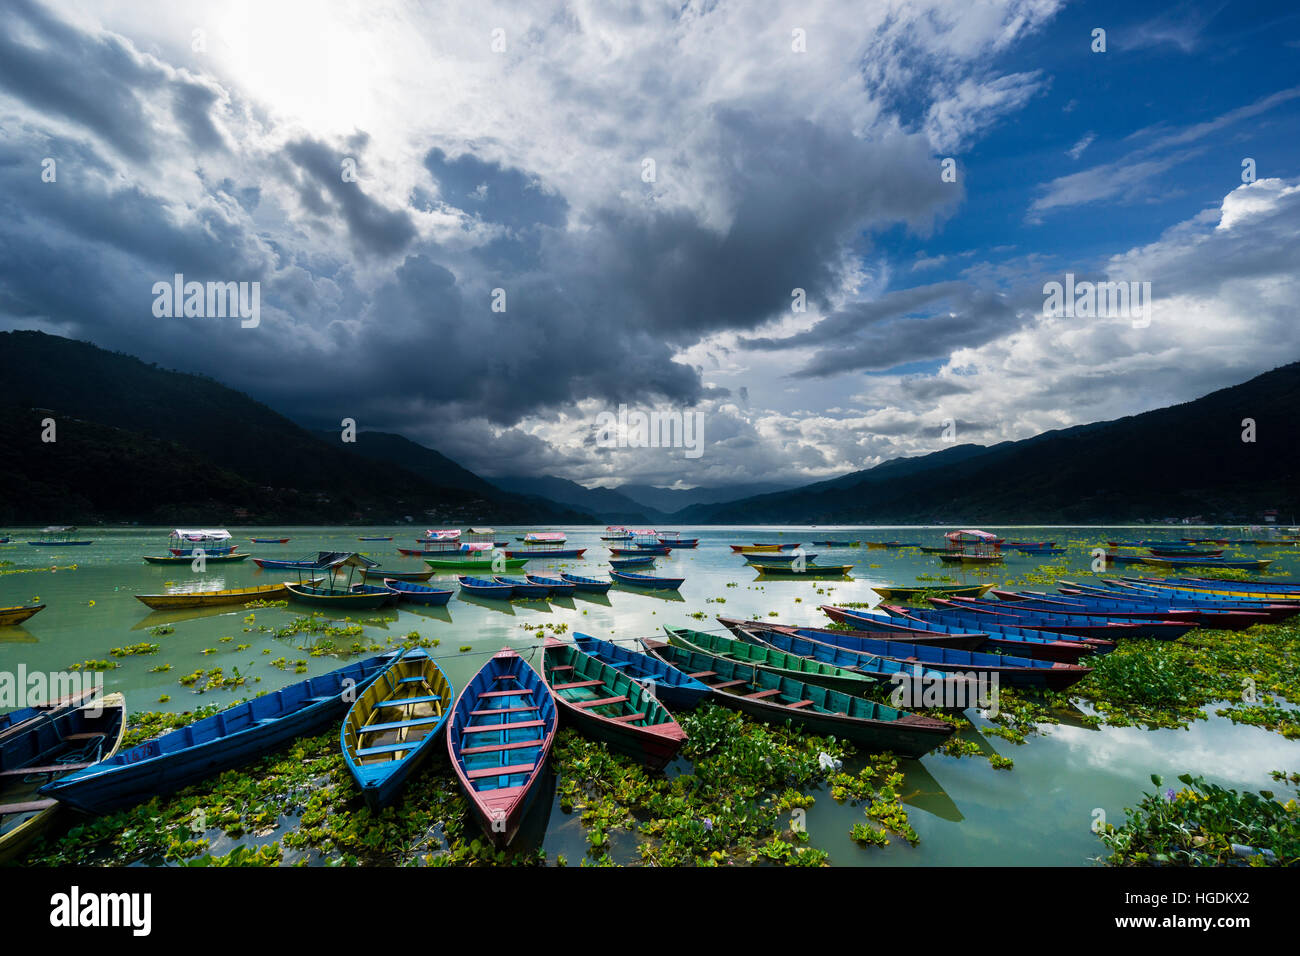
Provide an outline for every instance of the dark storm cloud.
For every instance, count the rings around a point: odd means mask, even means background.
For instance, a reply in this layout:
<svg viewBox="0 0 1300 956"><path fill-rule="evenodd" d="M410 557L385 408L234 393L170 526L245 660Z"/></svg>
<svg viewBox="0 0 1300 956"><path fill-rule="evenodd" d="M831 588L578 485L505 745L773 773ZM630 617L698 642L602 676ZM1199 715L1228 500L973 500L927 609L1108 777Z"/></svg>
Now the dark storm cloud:
<svg viewBox="0 0 1300 956"><path fill-rule="evenodd" d="M255 117L256 142L278 142L274 122L254 103L221 113L233 96L213 79L170 70L110 33L83 33L24 1L13 12L24 28L0 37L0 86L37 116L7 129L0 157L0 306L7 315L187 371L203 371L299 419L334 428L346 414L368 428L400 431L438 445L440 434L463 449L482 442L483 422L506 428L501 472L538 464L541 439L507 427L594 401L600 409L665 402L682 408L730 394L703 384L700 369L674 360L680 348L720 329L752 330L789 308L794 287L821 301L840 288L842 253L870 230L901 222L923 233L961 189L941 182L922 136L887 132L868 141L792 113L734 106L708 109L698 166L723 165L711 178L723 212L714 223L701 211L613 197L582 202L582 229L570 228L578 198L562 195L536 173L466 147L429 150L423 160L438 189L437 199L417 188L407 209L388 208L365 189L365 132L333 141L295 133L279 151L266 156L239 134L240 118ZM210 321L153 318L150 287L177 272L192 280L261 280L263 323L256 331ZM447 249L418 234L414 218L437 202L499 229L475 249ZM155 151L169 155L221 150L210 181L202 169L151 178L130 172ZM774 469L781 463L747 427L728 432L720 418L708 435L717 448ZM58 115L95 134L75 143L55 140L39 119ZM828 460L790 429L784 454L817 468ZM52 152L60 161L58 184L39 183L39 158ZM360 262L314 240L344 231ZM657 170L662 184L690 172L665 158ZM343 158L358 159L360 183L342 179ZM506 313L490 310L495 287L508 293ZM565 452L544 459L567 468ZM691 468L734 468L719 460Z"/></svg>
<svg viewBox="0 0 1300 956"><path fill-rule="evenodd" d="M1005 295L961 282L946 282L891 292L876 300L853 304L820 320L812 329L782 339L754 338L741 341L744 346L756 350L779 351L795 347L819 347L818 352L798 374L821 376L856 370L883 371L911 362L947 358L955 349L978 346L1008 334L1029 320Z"/></svg>
<svg viewBox="0 0 1300 956"><path fill-rule="evenodd" d="M0 88L39 111L73 121L96 134L125 157L139 162L149 159L157 147L152 139L153 125L145 109L145 100L168 82L163 68L139 54L122 38L109 33L89 34L56 18L32 0L12 0L4 6L5 26L0 32ZM24 42L26 37L36 39L35 43Z"/></svg>
<svg viewBox="0 0 1300 956"><path fill-rule="evenodd" d="M364 253L381 256L393 255L402 251L416 235L415 227L405 212L388 208L366 195L360 182L344 180L343 159L359 157L342 153L315 139L303 138L288 144L284 151L296 166L295 187L304 207L321 219L342 217L355 247ZM365 144L364 139L348 144L354 148Z"/></svg>
<svg viewBox="0 0 1300 956"><path fill-rule="evenodd" d="M676 343L722 329L755 327L791 305L793 288L804 288L810 301L823 300L839 287L839 252L861 230L901 221L923 231L946 204L959 196L936 176L923 139L895 133L869 143L842 129L822 127L800 117L770 116L746 109L718 108L713 111L717 142L711 147L730 159L728 183L735 215L724 232L715 230L686 210L646 212L632 207L606 207L595 213L596 236L589 246L589 277L641 306L642 320ZM672 176L671 165L658 167L659 179Z"/></svg>

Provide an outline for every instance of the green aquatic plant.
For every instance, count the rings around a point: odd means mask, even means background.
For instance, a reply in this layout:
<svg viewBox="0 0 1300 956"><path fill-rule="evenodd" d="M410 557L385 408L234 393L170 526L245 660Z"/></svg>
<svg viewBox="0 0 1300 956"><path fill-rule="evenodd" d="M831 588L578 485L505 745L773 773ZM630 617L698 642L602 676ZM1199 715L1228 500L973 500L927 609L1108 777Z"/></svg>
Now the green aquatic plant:
<svg viewBox="0 0 1300 956"><path fill-rule="evenodd" d="M1120 827L1103 823L1097 835L1110 852L1105 861L1114 866L1164 864L1189 866L1234 864L1257 866L1300 866L1300 804L1293 795L1284 802L1270 790L1237 792L1205 781L1202 777L1184 774L1177 778L1183 785L1182 790L1164 789L1161 777L1154 774L1150 777L1158 792L1144 795L1137 807L1126 810L1126 823ZM1294 789L1300 779L1296 774L1272 773L1273 779Z"/></svg>
<svg viewBox="0 0 1300 956"><path fill-rule="evenodd" d="M146 642L141 642L136 644L111 649L110 654L114 657L123 657L130 656L149 655L157 653L160 649L160 645Z"/></svg>

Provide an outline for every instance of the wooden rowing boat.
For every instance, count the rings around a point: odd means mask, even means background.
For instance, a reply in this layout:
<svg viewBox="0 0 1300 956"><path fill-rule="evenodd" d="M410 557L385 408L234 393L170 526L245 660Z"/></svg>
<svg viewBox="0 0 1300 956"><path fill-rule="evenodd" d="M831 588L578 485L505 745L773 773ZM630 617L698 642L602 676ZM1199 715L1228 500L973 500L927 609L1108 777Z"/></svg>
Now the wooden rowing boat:
<svg viewBox="0 0 1300 956"><path fill-rule="evenodd" d="M747 554L756 553L768 553L779 552L783 550L791 550L798 547L799 543L783 544L777 544L759 543L761 544L741 545L731 545L731 550L735 553Z"/></svg>
<svg viewBox="0 0 1300 956"><path fill-rule="evenodd" d="M432 568L419 571L409 571L387 570L378 567L362 569L363 580L375 580L382 581L388 579L402 581L422 583L429 581L435 572Z"/></svg>
<svg viewBox="0 0 1300 956"><path fill-rule="evenodd" d="M756 667L787 678L851 693L857 693L874 684L878 678L854 671L765 647L724 635L665 625L664 629L671 644L685 646L719 657Z"/></svg>
<svg viewBox="0 0 1300 956"><path fill-rule="evenodd" d="M524 580L494 574L493 579L499 586L507 586L511 588L511 599L545 599L550 595L550 590L547 586L533 583L525 579Z"/></svg>
<svg viewBox="0 0 1300 956"><path fill-rule="evenodd" d="M513 840L528 809L538 795L557 728L557 711L553 695L540 675L508 647L489 659L459 695L446 728L450 762L485 834L496 845L503 848Z"/></svg>
<svg viewBox="0 0 1300 956"><path fill-rule="evenodd" d="M561 580L574 585L576 591L580 592L604 594L609 591L613 583L612 580L603 580L565 573L561 573Z"/></svg>
<svg viewBox="0 0 1300 956"><path fill-rule="evenodd" d="M829 633L854 633L862 636L914 643L924 643L915 639L916 631L942 635L967 635L978 632L985 640L972 649L1005 653L1019 657L1074 663L1088 653L1106 654L1116 649L1114 641L1107 639L1075 639L1044 631L1023 628L1015 624L1003 623L990 616L979 622L933 619L929 616L938 612L891 606L888 618L875 614L865 614L851 609L822 606L822 610L837 623L848 625L854 631ZM828 643L837 643L833 638L827 637Z"/></svg>
<svg viewBox="0 0 1300 956"><path fill-rule="evenodd" d="M287 583L281 583L234 589L179 591L163 594L136 594L135 598L152 609L163 610L242 604L257 600L274 600L288 595Z"/></svg>
<svg viewBox="0 0 1300 956"><path fill-rule="evenodd" d="M252 543L263 544L285 544L290 542L291 538L262 538L254 537L249 539Z"/></svg>
<svg viewBox="0 0 1300 956"><path fill-rule="evenodd" d="M394 659L391 653L361 660L257 697L132 748L88 768L78 770L41 788L41 792L86 813L104 813L169 793L273 751L299 736L315 733L342 716L354 694L360 694Z"/></svg>
<svg viewBox="0 0 1300 956"><path fill-rule="evenodd" d="M390 578L386 578L383 583L388 590L397 594L400 600L432 606L445 606L449 601L453 593L453 589L440 589L413 582Z"/></svg>
<svg viewBox="0 0 1300 956"><path fill-rule="evenodd" d="M574 633L575 643L583 653L610 666L647 686L651 693L672 709L693 709L711 693L708 686L660 660L628 647L580 633Z"/></svg>
<svg viewBox="0 0 1300 956"><path fill-rule="evenodd" d="M290 599L307 605L344 610L373 610L397 603L398 595L386 587L359 584L347 589L324 585L285 583L285 587Z"/></svg>
<svg viewBox="0 0 1300 956"><path fill-rule="evenodd" d="M0 740L0 864L14 860L29 843L51 826L60 810L59 801L49 797L40 797L36 792L39 785L93 765L114 755L120 747L126 723L124 696L120 693L112 693L89 702L52 710L31 708L18 712L19 729Z"/></svg>
<svg viewBox="0 0 1300 956"><path fill-rule="evenodd" d="M46 604L40 603L23 605L0 607L0 628L19 624L27 620L45 608Z"/></svg>
<svg viewBox="0 0 1300 956"><path fill-rule="evenodd" d="M367 688L352 705L343 722L340 734L340 746L347 766L371 811L377 811L390 803L405 781L429 755L450 713L455 694L451 683L433 659L424 650L416 649L401 653Z"/></svg>
<svg viewBox="0 0 1300 956"><path fill-rule="evenodd" d="M746 563L754 566L771 565L789 565L802 558L806 562L812 563L819 554L815 553L798 554L791 552L778 552L780 553L748 554L744 556Z"/></svg>
<svg viewBox="0 0 1300 956"><path fill-rule="evenodd" d="M503 584L497 581L462 575L457 578L461 590L466 593L481 598L496 600L508 600L513 596L514 586L507 584Z"/></svg>
<svg viewBox="0 0 1300 956"><path fill-rule="evenodd" d="M512 570L524 567L528 560L523 558L511 559L498 556L494 558L469 558L463 559L441 558L423 558L424 562L429 568L439 570L468 571L489 571Z"/></svg>
<svg viewBox="0 0 1300 956"><path fill-rule="evenodd" d="M924 600L933 595L952 597L981 597L994 587L993 583L973 585L944 585L938 584L931 586L885 586L872 584L870 588L884 600L905 601Z"/></svg>
<svg viewBox="0 0 1300 956"><path fill-rule="evenodd" d="M653 770L660 770L673 760L687 739L686 734L667 709L638 682L622 671L584 653L571 644L548 637L545 643L542 672L564 721L587 735L608 745L611 750L633 758Z"/></svg>
<svg viewBox="0 0 1300 956"><path fill-rule="evenodd" d="M976 632L962 633L938 633L919 629L905 632L896 630L874 632L879 636L889 634L893 639L910 641L919 644L928 644L970 650L976 649L989 640L989 634ZM793 635L805 634L814 638L821 632L834 633L831 629L812 627L784 625L766 621L730 619L720 616L715 619L738 637L745 638L740 631L772 630ZM865 636L869 635L869 631L857 631Z"/></svg>
<svg viewBox="0 0 1300 956"><path fill-rule="evenodd" d="M860 654L802 633L790 633L770 628L742 628L734 632L741 641L775 653L781 653L811 660L857 673L876 681L886 681L896 684L902 680L919 678L941 683L945 682L962 683L963 678L881 656ZM847 692L858 692L856 688Z"/></svg>
<svg viewBox="0 0 1300 956"><path fill-rule="evenodd" d="M948 551L938 555L943 563L952 563L986 565L1004 563L1004 555L1000 553L980 554Z"/></svg>
<svg viewBox="0 0 1300 956"><path fill-rule="evenodd" d="M755 567L760 575L768 577L818 578L833 577L847 577L855 565L842 565L838 566L807 564L802 566L778 564L774 565L760 564Z"/></svg>
<svg viewBox="0 0 1300 956"><path fill-rule="evenodd" d="M655 555L640 556L621 558L611 558L609 563L612 568L621 569L636 567L653 567L655 562Z"/></svg>
<svg viewBox="0 0 1300 956"><path fill-rule="evenodd" d="M711 686L717 701L759 720L782 726L787 720L812 734L846 739L871 751L889 750L905 757L919 757L940 745L957 729L945 721L908 713L859 697L781 676L747 664L714 656L701 651L646 639L641 643L649 654Z"/></svg>
<svg viewBox="0 0 1300 956"><path fill-rule="evenodd" d="M506 549L504 553L509 558L526 560L531 559L580 558L585 552L586 548L565 548L547 549L527 548L525 549Z"/></svg>
<svg viewBox="0 0 1300 956"><path fill-rule="evenodd" d="M848 632L830 632L825 635L825 642L869 656L891 658L906 664L916 664L942 672L988 678L995 676L1005 686L1040 688L1057 691L1068 688L1091 673L1091 668L1076 664L1032 658L915 644L911 642L865 637Z"/></svg>
<svg viewBox="0 0 1300 956"><path fill-rule="evenodd" d="M620 584L646 589L657 590L678 590L685 579L681 578L671 578L625 572L611 569L611 577Z"/></svg>
<svg viewBox="0 0 1300 956"><path fill-rule="evenodd" d="M237 552L221 554L205 553L200 556L188 555L172 555L142 556L144 561L151 564L168 564L172 565L191 564L201 558L205 564L230 563L239 562L249 558L250 554Z"/></svg>
<svg viewBox="0 0 1300 956"><path fill-rule="evenodd" d="M524 575L527 581L533 584L548 588L548 596L571 596L577 589L576 584L565 579L533 574Z"/></svg>

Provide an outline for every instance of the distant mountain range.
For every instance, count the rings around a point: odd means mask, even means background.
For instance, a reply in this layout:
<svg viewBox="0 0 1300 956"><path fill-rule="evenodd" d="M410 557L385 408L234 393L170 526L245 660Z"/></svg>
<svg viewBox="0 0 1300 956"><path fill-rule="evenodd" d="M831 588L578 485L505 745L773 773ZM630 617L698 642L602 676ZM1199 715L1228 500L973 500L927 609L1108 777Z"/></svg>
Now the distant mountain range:
<svg viewBox="0 0 1300 956"><path fill-rule="evenodd" d="M552 503L506 494L433 451L394 435L359 433L357 443L343 443L338 433L314 434L244 394L202 377L163 369L86 343L35 332L0 333L0 522L9 525L134 520L156 523L222 523L395 522L409 515L418 523L589 523L592 515ZM43 441L46 420L54 421L54 441Z"/></svg>
<svg viewBox="0 0 1300 956"><path fill-rule="evenodd" d="M1201 515L1207 521L1261 522L1264 510L1279 509L1281 521L1289 523L1300 509L1300 363L1294 363L1188 403L1115 420L1052 431L1028 439L989 446L962 445L921 457L892 460L870 469L788 491L717 504L693 506L673 516L683 526L718 523L865 524L1102 523ZM1247 418L1254 423L1254 442L1242 441Z"/></svg>
<svg viewBox="0 0 1300 956"><path fill-rule="evenodd" d="M792 486L773 483L740 484L683 490L662 488L641 484L626 484L613 489L601 487L588 488L576 482L555 476L503 476L488 479L497 487L513 493L537 495L594 514L607 524L662 524L672 521L675 513L692 505L722 502L787 489Z"/></svg>
<svg viewBox="0 0 1300 956"><path fill-rule="evenodd" d="M419 524L641 524L684 529L707 524L1098 523L1199 515L1210 521L1259 522L1264 509L1278 509L1285 523L1300 509L1300 362L1182 405L990 446L963 445L795 488L758 484L684 490L638 485L592 489L558 476L482 478L434 450L389 432L359 432L355 442L343 442L338 432L310 432L246 395L205 377L166 370L81 342L28 331L0 333L0 524L89 523L97 520L160 523L291 524L317 522L391 523L410 516ZM1254 421L1254 442L1242 441L1244 419ZM53 420L55 441L45 441Z"/></svg>

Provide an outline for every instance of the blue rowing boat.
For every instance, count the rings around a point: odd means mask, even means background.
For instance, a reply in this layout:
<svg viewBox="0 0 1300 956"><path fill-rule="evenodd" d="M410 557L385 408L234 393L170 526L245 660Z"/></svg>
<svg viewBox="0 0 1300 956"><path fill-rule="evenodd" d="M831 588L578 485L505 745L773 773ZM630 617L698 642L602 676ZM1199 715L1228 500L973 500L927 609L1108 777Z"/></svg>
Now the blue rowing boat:
<svg viewBox="0 0 1300 956"><path fill-rule="evenodd" d="M446 730L450 762L484 832L494 844L502 848L512 842L526 813L538 795L557 728L557 710L552 694L538 673L508 647L490 658L459 695Z"/></svg>
<svg viewBox="0 0 1300 956"><path fill-rule="evenodd" d="M549 596L570 596L576 591L576 585L568 581L547 576L532 574L525 574L526 580L532 584L539 585L546 588Z"/></svg>
<svg viewBox="0 0 1300 956"><path fill-rule="evenodd" d="M581 633L574 633L574 641L582 652L642 683L653 682L652 694L671 709L692 709L711 693L709 686L666 663L648 655Z"/></svg>
<svg viewBox="0 0 1300 956"><path fill-rule="evenodd" d="M561 579L574 585L575 589L580 592L606 594L612 585L612 581L580 576L566 573L561 573Z"/></svg>
<svg viewBox="0 0 1300 956"><path fill-rule="evenodd" d="M643 574L630 573L612 570L610 575L615 581L627 585L645 589L662 590L678 590L685 579L683 578L669 578Z"/></svg>
<svg viewBox="0 0 1300 956"><path fill-rule="evenodd" d="M494 575L493 580L499 584L508 586L512 588L511 599L546 599L550 592L548 586L531 583L530 581L498 575Z"/></svg>
<svg viewBox="0 0 1300 956"><path fill-rule="evenodd" d="M635 567L653 567L656 558L650 554L645 556L620 558L611 558L609 562L612 568L623 569Z"/></svg>
<svg viewBox="0 0 1300 956"><path fill-rule="evenodd" d="M447 604L453 593L453 589L440 589L417 583L391 578L385 578L383 582L386 589L397 594L400 600L434 606L443 606Z"/></svg>
<svg viewBox="0 0 1300 956"><path fill-rule="evenodd" d="M372 811L377 811L390 803L407 778L429 754L451 711L454 689L440 668L422 649L403 651L357 698L344 719L340 733L340 746L347 766Z"/></svg>
<svg viewBox="0 0 1300 956"><path fill-rule="evenodd" d="M509 600L513 594L514 590L513 585L503 584L495 580L489 580L460 574L457 578L462 592L482 598L498 600Z"/></svg>
<svg viewBox="0 0 1300 956"><path fill-rule="evenodd" d="M951 635L982 633L986 639L977 649L1045 660L1075 662L1088 652L1103 654L1113 651L1116 645L1112 640L1091 639L1083 640L998 622L991 615L977 625L951 620L930 619L929 615L936 612L913 609L894 608L891 613L906 612L901 616L890 618L875 614L863 614L850 609L822 606L822 610L837 623L846 624L860 634L915 643L910 635L914 630ZM800 634L821 640L821 635L800 630Z"/></svg>
<svg viewBox="0 0 1300 956"><path fill-rule="evenodd" d="M271 692L137 746L90 767L47 784L39 791L81 811L96 814L130 806L156 796L164 795L274 751L295 738L317 732L344 714L352 695L360 693L391 664L394 654L388 653L356 662Z"/></svg>
<svg viewBox="0 0 1300 956"><path fill-rule="evenodd" d="M1016 687L1034 687L1057 691L1068 688L1091 672L1091 668L1075 664L975 651L968 651L863 637L849 632L824 634L824 642L869 656L890 658L908 664L912 664L950 673L984 675L990 678L995 674L1004 685Z"/></svg>

